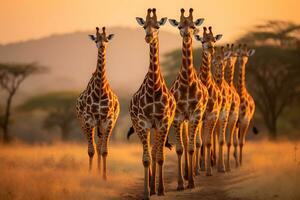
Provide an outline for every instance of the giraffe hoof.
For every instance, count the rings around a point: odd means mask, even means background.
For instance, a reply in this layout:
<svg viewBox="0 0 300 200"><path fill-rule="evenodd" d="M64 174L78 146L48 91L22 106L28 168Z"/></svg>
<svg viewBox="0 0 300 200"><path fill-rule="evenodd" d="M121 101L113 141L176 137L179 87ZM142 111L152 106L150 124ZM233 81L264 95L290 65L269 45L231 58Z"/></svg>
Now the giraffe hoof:
<svg viewBox="0 0 300 200"><path fill-rule="evenodd" d="M150 192L150 196L157 194L156 193L155 189L151 189Z"/></svg>
<svg viewBox="0 0 300 200"><path fill-rule="evenodd" d="M226 173L225 169L218 169L218 172L221 173Z"/></svg>
<svg viewBox="0 0 300 200"><path fill-rule="evenodd" d="M225 173L226 171L225 172L225 167L223 167L225 166L218 168L218 172L221 173Z"/></svg>
<svg viewBox="0 0 300 200"><path fill-rule="evenodd" d="M177 191L183 191L184 189L184 188L183 184L181 184L177 186Z"/></svg>
<svg viewBox="0 0 300 200"><path fill-rule="evenodd" d="M188 173L184 174L183 178L184 176L184 180L188 181L186 180L188 180L188 175L186 174Z"/></svg>
<svg viewBox="0 0 300 200"><path fill-rule="evenodd" d="M142 199L145 200L150 200L150 197L148 196L146 196Z"/></svg>
<svg viewBox="0 0 300 200"><path fill-rule="evenodd" d="M227 172L231 172L231 167L229 166L227 166L226 169Z"/></svg>
<svg viewBox="0 0 300 200"><path fill-rule="evenodd" d="M212 176L212 171L207 171L206 174L206 176Z"/></svg>
<svg viewBox="0 0 300 200"><path fill-rule="evenodd" d="M190 189L196 188L195 187L194 182L189 182L187 188Z"/></svg>
<svg viewBox="0 0 300 200"><path fill-rule="evenodd" d="M158 191L157 195L160 196L164 196L165 194L164 189L158 189Z"/></svg>

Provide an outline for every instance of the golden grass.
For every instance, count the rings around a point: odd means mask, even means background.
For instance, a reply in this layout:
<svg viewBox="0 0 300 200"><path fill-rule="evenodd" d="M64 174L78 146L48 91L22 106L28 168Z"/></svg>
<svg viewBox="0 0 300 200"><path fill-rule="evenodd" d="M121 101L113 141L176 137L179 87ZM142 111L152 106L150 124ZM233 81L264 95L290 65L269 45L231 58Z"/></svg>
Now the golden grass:
<svg viewBox="0 0 300 200"><path fill-rule="evenodd" d="M88 162L87 147L84 145L68 144L58 144L49 146L28 146L24 145L0 146L0 175L1 179L0 184L0 199L20 199L24 200L29 199L118 199L123 188L136 180L138 176L143 171L141 161L135 159L140 158L140 149L135 145L114 144L109 153L108 162L108 182L103 181L98 173L96 163L96 155L94 158L93 172L89 175L88 171Z"/></svg>
<svg viewBox="0 0 300 200"><path fill-rule="evenodd" d="M300 184L300 151L298 151L298 160L295 161L295 146L296 142L290 142L286 141L282 142L276 142L261 141L259 142L253 142L246 144L245 148L246 154L245 166L239 172L241 176L253 175L252 178L240 181L231 187L233 188L228 190L231 197L255 199L259 200L262 199L283 199L296 200L300 199L300 192L299 188Z"/></svg>
<svg viewBox="0 0 300 200"><path fill-rule="evenodd" d="M88 173L88 165L87 146L83 144L65 144L59 143L52 145L36 145L32 146L21 144L14 144L10 146L0 146L0 199L26 200L46 199L120 199L120 196L126 196L126 189L143 178L143 174L141 145L113 143L110 146L108 161L108 182L103 181L98 173L96 163L96 155L94 158L94 167L91 174ZM232 174L238 174L239 178L235 178L232 182L225 187L229 197L246 199L300 199L300 193L298 188L300 184L300 164L299 166L300 154L298 157L298 163L294 162L294 143L286 142L275 143L266 141L248 142L245 147L245 164L243 168L238 170L233 169ZM166 159L172 162L176 160L176 155L174 151L170 152L166 150ZM175 170L173 175L176 176ZM230 177L227 173L225 176Z"/></svg>

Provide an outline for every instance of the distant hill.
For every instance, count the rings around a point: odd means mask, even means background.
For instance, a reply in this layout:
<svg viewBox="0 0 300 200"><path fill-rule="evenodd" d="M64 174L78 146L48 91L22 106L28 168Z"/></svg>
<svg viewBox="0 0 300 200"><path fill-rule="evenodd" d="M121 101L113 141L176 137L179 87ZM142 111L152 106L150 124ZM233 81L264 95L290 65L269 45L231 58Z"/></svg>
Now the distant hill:
<svg viewBox="0 0 300 200"><path fill-rule="evenodd" d="M40 39L4 45L0 45L0 62L36 62L42 65L49 67L50 71L42 75L31 77L24 83L18 97L27 97L39 93L62 90L81 90L85 88L88 81L96 66L97 52L94 42L90 41L87 35L94 33L94 29L88 32L77 32L60 35L54 35ZM109 79L111 85L118 95L125 97L132 94L140 85L148 68L149 58L148 52L149 48L144 39L144 30L140 28L135 29L131 28L114 27L106 29L108 33L113 33L116 35L109 44L107 51L107 72ZM181 46L181 40L178 35L160 30L160 45L161 63L163 60L163 54Z"/></svg>

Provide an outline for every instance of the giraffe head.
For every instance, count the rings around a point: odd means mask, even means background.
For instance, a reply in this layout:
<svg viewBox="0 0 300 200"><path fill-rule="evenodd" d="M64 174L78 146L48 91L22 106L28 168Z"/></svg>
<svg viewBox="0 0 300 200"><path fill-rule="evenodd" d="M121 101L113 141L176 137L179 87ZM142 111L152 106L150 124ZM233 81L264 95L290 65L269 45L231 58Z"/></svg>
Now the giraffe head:
<svg viewBox="0 0 300 200"><path fill-rule="evenodd" d="M225 48L223 46L221 47L220 47L219 51L216 51L212 60L212 64L215 66L217 71L221 71L225 69L226 64L231 55L231 52L230 52L226 50L225 52Z"/></svg>
<svg viewBox="0 0 300 200"><path fill-rule="evenodd" d="M239 44L237 51L237 58L238 62L242 64L246 64L248 60L248 58L254 54L255 52L255 50L253 49L248 49L247 45L245 44L241 45L243 44Z"/></svg>
<svg viewBox="0 0 300 200"><path fill-rule="evenodd" d="M162 20L158 21L157 20L156 10L155 8L151 9L149 8L147 11L146 19L144 21L144 19L140 17L136 17L137 23L144 28L146 34L145 39L145 40L147 43L151 43L153 40L158 38L158 31L160 27L166 23L167 19L166 17L160 19ZM152 17L151 15L152 12Z"/></svg>
<svg viewBox="0 0 300 200"><path fill-rule="evenodd" d="M97 26L96 28L96 35L89 35L90 39L95 42L97 47L99 50L103 50L106 46L109 41L113 38L114 34L110 34L108 35L107 36L105 27L102 28L102 33L99 32L99 28Z"/></svg>
<svg viewBox="0 0 300 200"><path fill-rule="evenodd" d="M230 56L228 58L228 65L233 66L234 66L237 60L237 50L234 49L234 44L227 44L226 46L225 53L230 54Z"/></svg>
<svg viewBox="0 0 300 200"><path fill-rule="evenodd" d="M195 35L195 39L202 42L203 51L207 53L214 54L214 52L215 42L221 39L223 35L219 34L215 36L214 36L212 32L212 28L211 25L208 29L209 31L207 32L207 28L205 27L203 27L203 37L198 36L200 35Z"/></svg>
<svg viewBox="0 0 300 200"><path fill-rule="evenodd" d="M178 28L180 32L180 35L186 40L187 40L194 35L196 35L199 31L199 29L195 26L199 26L203 23L204 19L202 18L200 18L195 21L193 21L193 10L191 7L189 10L189 16L185 17L184 14L185 11L182 7L181 12L180 21L178 22L174 19L169 19L169 23L173 26Z"/></svg>

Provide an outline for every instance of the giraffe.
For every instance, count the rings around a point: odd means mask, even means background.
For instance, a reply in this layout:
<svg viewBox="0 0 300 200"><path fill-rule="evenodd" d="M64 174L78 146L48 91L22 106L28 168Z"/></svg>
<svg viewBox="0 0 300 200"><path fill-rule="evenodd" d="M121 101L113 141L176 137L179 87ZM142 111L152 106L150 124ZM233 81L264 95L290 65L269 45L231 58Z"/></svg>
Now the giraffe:
<svg viewBox="0 0 300 200"><path fill-rule="evenodd" d="M236 156L238 141L238 133L237 135L238 128L236 127L239 114L240 102L240 98L238 93L234 85L234 72L235 66L237 59L237 53L234 49L234 44L229 45L228 43L227 46L226 52L229 52L229 59L228 57L226 68L227 66L228 71L226 79L232 93L232 102L229 115L228 122L226 130L227 153L226 167L226 171L231 171L230 162L230 149L233 142L234 144L235 154ZM236 167L240 166L239 165L237 157L235 157L235 158Z"/></svg>
<svg viewBox="0 0 300 200"><path fill-rule="evenodd" d="M176 103L172 94L168 89L161 73L159 58L159 48L158 31L159 27L165 24L168 18L163 18L159 21L157 20L156 9L152 9L148 9L146 19L138 17L136 19L139 25L143 27L146 33L145 40L150 46L150 63L148 71L141 86L131 99L129 110L134 130L140 138L143 148L144 181L144 199L149 199L151 195L156 193L156 165L158 165L159 171L158 192L157 190L158 195L164 195L163 169L164 159L164 147L169 129L173 120L176 107ZM154 140L150 156L149 150L150 144L150 129L154 129ZM151 176L150 185L150 194L149 191L149 175ZM152 165L150 169L150 164Z"/></svg>
<svg viewBox="0 0 300 200"><path fill-rule="evenodd" d="M211 159L211 149L212 137L214 130L219 114L222 102L221 93L216 83L212 77L211 68L211 59L215 52L214 47L216 41L221 39L222 35L218 34L219 35L214 36L212 32L212 26L209 27L209 32L207 32L207 28L203 27L204 32L202 38L198 35L195 36L196 40L201 41L203 50L202 51L202 61L199 73L199 77L202 82L206 87L208 91L209 96L208 101L204 115L202 125L202 130L199 129L198 136L200 141L201 135L202 131L203 149L203 156L204 164L203 168L206 169L206 176L212 176ZM195 161L199 163L199 160Z"/></svg>
<svg viewBox="0 0 300 200"><path fill-rule="evenodd" d="M245 75L245 69L247 61L248 63L248 58L254 54L256 50L252 49L248 49L246 45L247 44L241 45L240 43L238 50L238 54L237 58L239 71L238 86L238 93L240 97L240 101L239 116L238 120L239 132L239 144L240 150L239 161L240 165L242 165L242 161L243 147L245 143L245 139L251 119L252 119L255 111L255 103L252 96L251 96L247 90L246 86Z"/></svg>
<svg viewBox="0 0 300 200"><path fill-rule="evenodd" d="M80 122L80 124L87 138L88 142L89 168L90 172L92 169L92 162L95 151L94 146L94 134L97 133L98 137L98 142L96 143L98 158L98 165L99 173L101 170L101 155L103 160L103 179L107 180L106 167L106 161L108 153L108 145L111 134L119 115L120 109L118 98L112 90L106 77L105 65L106 63L105 58L107 43L113 38L114 34L107 35L105 27L102 28L102 33L99 32L98 26L96 29L96 35L89 35L90 39L95 42L98 49L97 67L90 80L86 88L77 99L76 106L77 116Z"/></svg>
<svg viewBox="0 0 300 200"><path fill-rule="evenodd" d="M195 26L199 26L203 23L204 19L202 18L193 21L193 10L191 7L189 11L189 16L185 17L184 14L185 10L181 9L180 23L173 19L169 19L170 24L178 28L183 41L182 46L182 62L180 70L170 90L174 96L177 104L173 124L176 134L176 151L178 158L178 185L177 190L182 190L184 189L182 173L181 158L184 150L186 161L186 169L188 169L188 188L194 188L193 167L193 163L195 147L195 136L202 119L208 99L208 93L206 88L198 78L196 70L193 64L192 43L193 36L200 31ZM185 129L183 132L183 125ZM184 140L184 146L182 141L182 140ZM187 152L188 154L188 161L187 158Z"/></svg>
<svg viewBox="0 0 300 200"><path fill-rule="evenodd" d="M225 67L227 62L230 55L229 51L224 52L224 48L222 45L219 52L214 55L212 62L215 67L216 76L215 74L215 76L216 82L221 92L222 101L221 108L216 126L216 133L219 144L219 149L218 147L219 152L218 159L218 172L225 172L224 158L223 147L226 140L225 139L226 129L231 106L232 102L232 92L229 85L225 80L224 73L225 75Z"/></svg>

